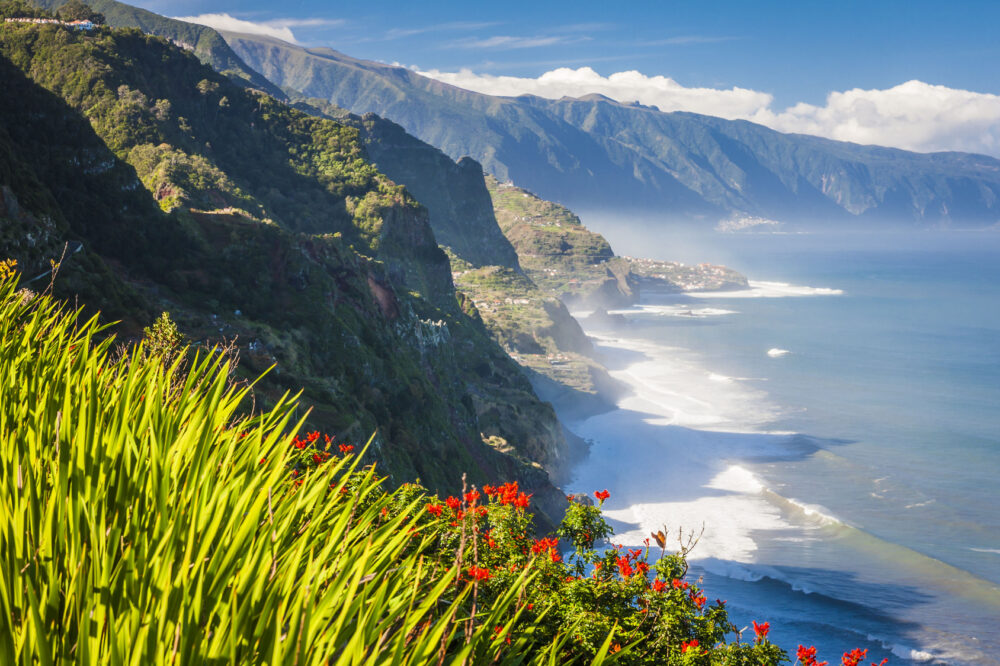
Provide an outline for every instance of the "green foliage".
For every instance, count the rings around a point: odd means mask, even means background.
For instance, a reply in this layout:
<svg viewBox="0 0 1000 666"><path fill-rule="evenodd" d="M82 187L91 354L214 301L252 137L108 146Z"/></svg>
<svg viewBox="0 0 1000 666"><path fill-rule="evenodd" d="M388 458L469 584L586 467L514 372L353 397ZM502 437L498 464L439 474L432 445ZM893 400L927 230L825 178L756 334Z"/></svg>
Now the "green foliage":
<svg viewBox="0 0 1000 666"><path fill-rule="evenodd" d="M38 7L32 3L25 0L2 0L0 3L0 19L9 18L54 18L53 14Z"/></svg>
<svg viewBox="0 0 1000 666"><path fill-rule="evenodd" d="M69 0L58 8L58 16L65 21L88 20L96 24L103 24L105 19L103 15L92 10L91 7L80 0Z"/></svg>
<svg viewBox="0 0 1000 666"><path fill-rule="evenodd" d="M292 401L283 398L273 410L251 417L240 414L248 392L227 386L227 368L214 353L197 358L186 371L147 358L140 347L118 365L109 361L110 340L94 341L102 331L92 319L77 327L78 312L66 312L47 296L23 302L10 279L0 283L0 594L0 662L5 664L80 663L363 663L377 655L394 655L395 663L429 663L442 651L460 661L495 644L490 612L467 634L461 624L472 588L453 584L457 570L426 556L437 535L406 524L421 500L408 490L384 492L372 469L359 469L357 460L343 456L314 473L308 486L295 485ZM494 612L507 612L514 600L510 594Z"/></svg>
<svg viewBox="0 0 1000 666"><path fill-rule="evenodd" d="M184 336L180 333L176 324L172 320L168 312L164 311L151 326L143 329L144 337L143 342L145 350L149 355L161 358L168 364L179 355L185 343Z"/></svg>

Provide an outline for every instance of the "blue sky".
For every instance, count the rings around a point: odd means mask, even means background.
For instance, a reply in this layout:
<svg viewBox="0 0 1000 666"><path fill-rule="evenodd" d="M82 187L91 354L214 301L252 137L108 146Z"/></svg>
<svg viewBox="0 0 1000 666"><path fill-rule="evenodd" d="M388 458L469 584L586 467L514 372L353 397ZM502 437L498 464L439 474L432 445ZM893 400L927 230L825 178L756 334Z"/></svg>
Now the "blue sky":
<svg viewBox="0 0 1000 666"><path fill-rule="evenodd" d="M920 100L913 112L922 116L921 127L885 142L915 149L973 149L1000 155L1000 0L966 2L813 0L770 2L558 2L329 2L294 0L278 3L253 0L140 0L133 3L170 16L193 17L215 13L255 23L261 30L271 30L309 46L330 46L355 57L404 64L456 84L495 94L573 94L589 84L614 97L630 96L666 110L682 109L755 120L788 131L804 131L865 142L882 133L883 123L874 123L870 132L851 136L843 108L829 111L838 118L824 118L818 109L791 115L784 112L801 102L823 110L830 106L830 94L852 90L891 91L905 82L920 81L925 87L864 100L891 114L917 97L950 96L938 109L926 109ZM540 86L531 80L559 68L589 67L598 78L633 70L647 77L667 77L683 89L744 90L759 94L751 100L747 94L734 106L733 97L691 104L661 94L645 94L640 81L628 86L573 81L567 86ZM950 127L928 139L928 116L967 115L971 103L977 120L971 136L966 130L954 145L937 140L956 131ZM859 109L859 97L838 101ZM979 93L974 99L942 90Z"/></svg>
<svg viewBox="0 0 1000 666"><path fill-rule="evenodd" d="M687 86L746 87L771 93L781 106L800 101L820 103L829 91L856 87L885 88L911 79L1000 95L1000 38L1000 2L843 1L745 2L343 2L296 0L279 3L249 0L142 0L136 4L172 16L223 13L257 22L286 19L325 19L340 24L291 27L298 40L309 45L328 45L358 57L448 71L463 68L500 74L537 75L556 66L586 64L603 74L635 68L647 75L664 74Z"/></svg>

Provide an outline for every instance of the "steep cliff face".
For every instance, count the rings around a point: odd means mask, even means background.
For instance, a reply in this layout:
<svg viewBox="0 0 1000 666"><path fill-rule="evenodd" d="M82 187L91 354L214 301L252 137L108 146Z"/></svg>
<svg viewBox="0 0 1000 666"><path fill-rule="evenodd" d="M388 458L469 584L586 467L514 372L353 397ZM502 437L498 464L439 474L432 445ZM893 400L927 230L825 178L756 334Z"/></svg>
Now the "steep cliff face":
<svg viewBox="0 0 1000 666"><path fill-rule="evenodd" d="M476 266L495 265L518 268L517 253L498 226L481 165L471 158L463 157L456 162L436 148L407 133L401 126L371 113L357 116L322 99L302 99L296 101L296 107L311 113L327 116L358 129L369 159L395 182L402 184L427 208L430 223L438 243L464 261Z"/></svg>
<svg viewBox="0 0 1000 666"><path fill-rule="evenodd" d="M615 256L610 245L604 237L587 229L573 212L558 204L545 200L522 188L487 177L487 184L501 229L515 247L524 270L540 288L557 296L570 307L584 309L624 307L638 301L638 283L627 262Z"/></svg>
<svg viewBox="0 0 1000 666"><path fill-rule="evenodd" d="M538 464L559 459L565 446L552 409L537 399L523 373L456 301L448 260L437 244L425 208L368 162L358 128L297 112L273 98L237 87L177 47L138 33L104 29L88 35L54 27L1 25L0 70L9 94L0 99L0 160L5 216L26 233L3 235L0 254L25 253L27 233L55 248L72 239L86 248L61 271L56 287L92 306L127 312L126 337L161 310L170 310L186 334L201 344L236 338L247 374L275 367L254 392L264 405L285 391L303 389L312 425L357 443L377 431L373 455L396 482L419 477L434 488L456 489L462 471L474 482L514 477L548 498L555 513L559 496ZM506 452L483 441L490 435L504 438L512 449ZM527 422L508 423L513 413L529 416Z"/></svg>
<svg viewBox="0 0 1000 666"><path fill-rule="evenodd" d="M517 255L511 244L498 227L481 165L471 158L464 157L455 162L442 152L406 133L402 127L373 114L365 114L360 120L361 135L369 156L376 165L396 182L403 184L429 211L430 223L438 242L469 263L480 266L498 265L515 268L519 265Z"/></svg>

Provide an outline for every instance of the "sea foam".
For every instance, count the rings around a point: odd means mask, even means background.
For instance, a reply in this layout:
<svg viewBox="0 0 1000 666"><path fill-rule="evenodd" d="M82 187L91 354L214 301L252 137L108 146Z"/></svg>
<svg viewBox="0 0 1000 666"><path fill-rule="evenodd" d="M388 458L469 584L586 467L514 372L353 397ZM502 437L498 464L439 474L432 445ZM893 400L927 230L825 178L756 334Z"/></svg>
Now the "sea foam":
<svg viewBox="0 0 1000 666"><path fill-rule="evenodd" d="M815 287L791 284L782 282L762 281L749 281L749 289L733 291L703 292L687 292L687 295L700 299L715 298L773 298L844 295L844 291L840 289L824 287Z"/></svg>

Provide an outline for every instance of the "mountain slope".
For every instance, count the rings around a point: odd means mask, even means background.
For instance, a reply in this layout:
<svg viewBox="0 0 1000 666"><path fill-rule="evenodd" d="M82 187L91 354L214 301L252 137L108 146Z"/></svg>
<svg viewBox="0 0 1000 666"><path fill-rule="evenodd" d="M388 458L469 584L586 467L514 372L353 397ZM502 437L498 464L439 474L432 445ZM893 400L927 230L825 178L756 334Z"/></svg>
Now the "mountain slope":
<svg viewBox="0 0 1000 666"><path fill-rule="evenodd" d="M230 45L251 66L277 84L323 98L355 112L375 112L400 124L408 131L454 156L471 155L501 181L510 180L577 210L601 208L623 212L655 212L658 216L692 219L711 226L728 217L756 216L805 225L865 226L874 223L895 223L913 226L988 226L1000 220L1000 160L978 155L954 153L925 154L783 134L755 124L684 113L663 113L649 107L621 104L596 94L578 99L549 100L530 96L499 98L463 90L421 76L403 68L351 58L330 49L307 49L262 36L222 33Z"/></svg>
<svg viewBox="0 0 1000 666"><path fill-rule="evenodd" d="M455 471L467 471L475 483L507 476L537 490L546 511L557 513L562 499L538 464L556 465L566 445L551 407L538 401L522 371L490 339L482 324L464 313L454 291L447 257L436 245L424 208L367 162L357 128L298 112L270 97L234 85L182 50L137 32L102 29L86 35L55 26L0 24L0 67L7 94L0 101L0 252L43 267L67 240L85 248L66 262L56 286L92 307L114 306L132 315L132 333L160 310L170 310L186 335L205 345L236 337L245 370L252 375L275 367L255 390L259 404L273 402L282 392L304 387L311 423L354 443L377 430L375 455L394 480L416 478L443 489L455 486ZM509 442L509 451L498 451L483 440L495 436Z"/></svg>
<svg viewBox="0 0 1000 666"><path fill-rule="evenodd" d="M138 28L144 32L165 38L194 53L200 60L226 76L268 93L279 99L284 98L284 93L267 79L246 65L233 51L217 31L206 26L175 20L143 9L112 0L88 0L87 5L104 15L107 25L120 28ZM64 5L67 0L32 0L32 4L51 11Z"/></svg>
<svg viewBox="0 0 1000 666"><path fill-rule="evenodd" d="M476 266L497 265L516 269L518 265L517 254L497 223L481 165L467 156L454 161L438 149L412 136L397 124L371 113L357 116L318 98L297 101L296 106L308 112L321 114L358 129L369 159L396 182L404 185L427 208L430 222L438 242L463 261Z"/></svg>

